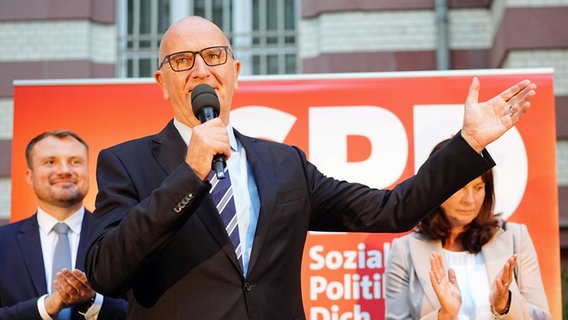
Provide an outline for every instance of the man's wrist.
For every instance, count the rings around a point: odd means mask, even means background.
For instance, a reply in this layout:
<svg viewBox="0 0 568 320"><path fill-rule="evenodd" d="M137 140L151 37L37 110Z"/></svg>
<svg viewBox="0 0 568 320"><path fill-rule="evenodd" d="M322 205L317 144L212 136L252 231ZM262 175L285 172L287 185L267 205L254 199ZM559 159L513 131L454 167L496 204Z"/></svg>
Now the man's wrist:
<svg viewBox="0 0 568 320"><path fill-rule="evenodd" d="M485 147L477 141L473 135L469 135L466 133L464 134L463 128L460 132L460 134L469 146L479 154L485 149Z"/></svg>
<svg viewBox="0 0 568 320"><path fill-rule="evenodd" d="M96 294L92 297L92 298L83 303L76 306L76 308L79 314L83 316L85 316L94 303L95 302Z"/></svg>

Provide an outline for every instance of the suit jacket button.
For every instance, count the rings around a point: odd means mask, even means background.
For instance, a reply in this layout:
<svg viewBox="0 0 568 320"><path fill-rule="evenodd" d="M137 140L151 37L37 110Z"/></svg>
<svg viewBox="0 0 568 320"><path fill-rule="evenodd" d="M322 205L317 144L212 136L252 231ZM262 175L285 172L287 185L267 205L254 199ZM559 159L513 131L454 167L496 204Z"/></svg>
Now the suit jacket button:
<svg viewBox="0 0 568 320"><path fill-rule="evenodd" d="M184 205L188 205L186 204L190 203L193 198L193 194L191 193L190 193L184 197L181 202Z"/></svg>
<svg viewBox="0 0 568 320"><path fill-rule="evenodd" d="M248 292L252 291L252 290L254 287L255 286L247 282L244 284L244 288L246 292Z"/></svg>

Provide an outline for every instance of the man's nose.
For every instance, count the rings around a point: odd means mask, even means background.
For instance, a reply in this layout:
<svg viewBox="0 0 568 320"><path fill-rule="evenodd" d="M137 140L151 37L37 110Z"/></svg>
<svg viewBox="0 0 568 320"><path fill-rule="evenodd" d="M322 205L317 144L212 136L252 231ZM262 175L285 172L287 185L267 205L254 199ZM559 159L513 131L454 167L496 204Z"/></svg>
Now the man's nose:
<svg viewBox="0 0 568 320"><path fill-rule="evenodd" d="M57 165L57 171L60 173L68 173L72 171L72 167L69 163L63 162Z"/></svg>
<svg viewBox="0 0 568 320"><path fill-rule="evenodd" d="M192 69L197 76L201 76L209 72L208 67L208 66L205 62L201 54L196 54L195 57L194 65Z"/></svg>

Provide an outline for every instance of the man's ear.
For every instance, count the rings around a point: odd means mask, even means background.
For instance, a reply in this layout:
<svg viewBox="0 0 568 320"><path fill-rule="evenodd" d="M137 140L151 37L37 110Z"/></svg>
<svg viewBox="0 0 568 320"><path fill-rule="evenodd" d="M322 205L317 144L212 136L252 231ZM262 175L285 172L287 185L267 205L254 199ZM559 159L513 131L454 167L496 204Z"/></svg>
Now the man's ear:
<svg viewBox="0 0 568 320"><path fill-rule="evenodd" d="M28 168L25 173L25 177L26 181L30 186L32 185L33 177L33 171L29 168Z"/></svg>
<svg viewBox="0 0 568 320"><path fill-rule="evenodd" d="M165 100L169 100L169 95L166 89L164 77L161 71L160 70L156 70L154 74L154 78L156 82L161 88L163 93L163 97Z"/></svg>
<svg viewBox="0 0 568 320"><path fill-rule="evenodd" d="M233 63L235 64L234 68L235 72L234 81L234 88L237 89L239 88L239 83L238 79L240 74L240 70L241 64L239 60L237 60Z"/></svg>

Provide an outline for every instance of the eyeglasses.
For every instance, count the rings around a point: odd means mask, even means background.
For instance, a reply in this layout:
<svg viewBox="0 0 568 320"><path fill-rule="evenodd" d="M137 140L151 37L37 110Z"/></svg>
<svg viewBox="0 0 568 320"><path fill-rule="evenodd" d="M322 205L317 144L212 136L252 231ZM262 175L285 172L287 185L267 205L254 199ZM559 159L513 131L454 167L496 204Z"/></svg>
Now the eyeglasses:
<svg viewBox="0 0 568 320"><path fill-rule="evenodd" d="M205 48L199 51L183 51L170 54L163 58L159 66L160 69L167 61L174 72L180 72L189 70L193 67L196 59L196 54L199 54L208 66L214 66L221 65L226 63L229 55L234 58L233 54L228 46L216 46Z"/></svg>

